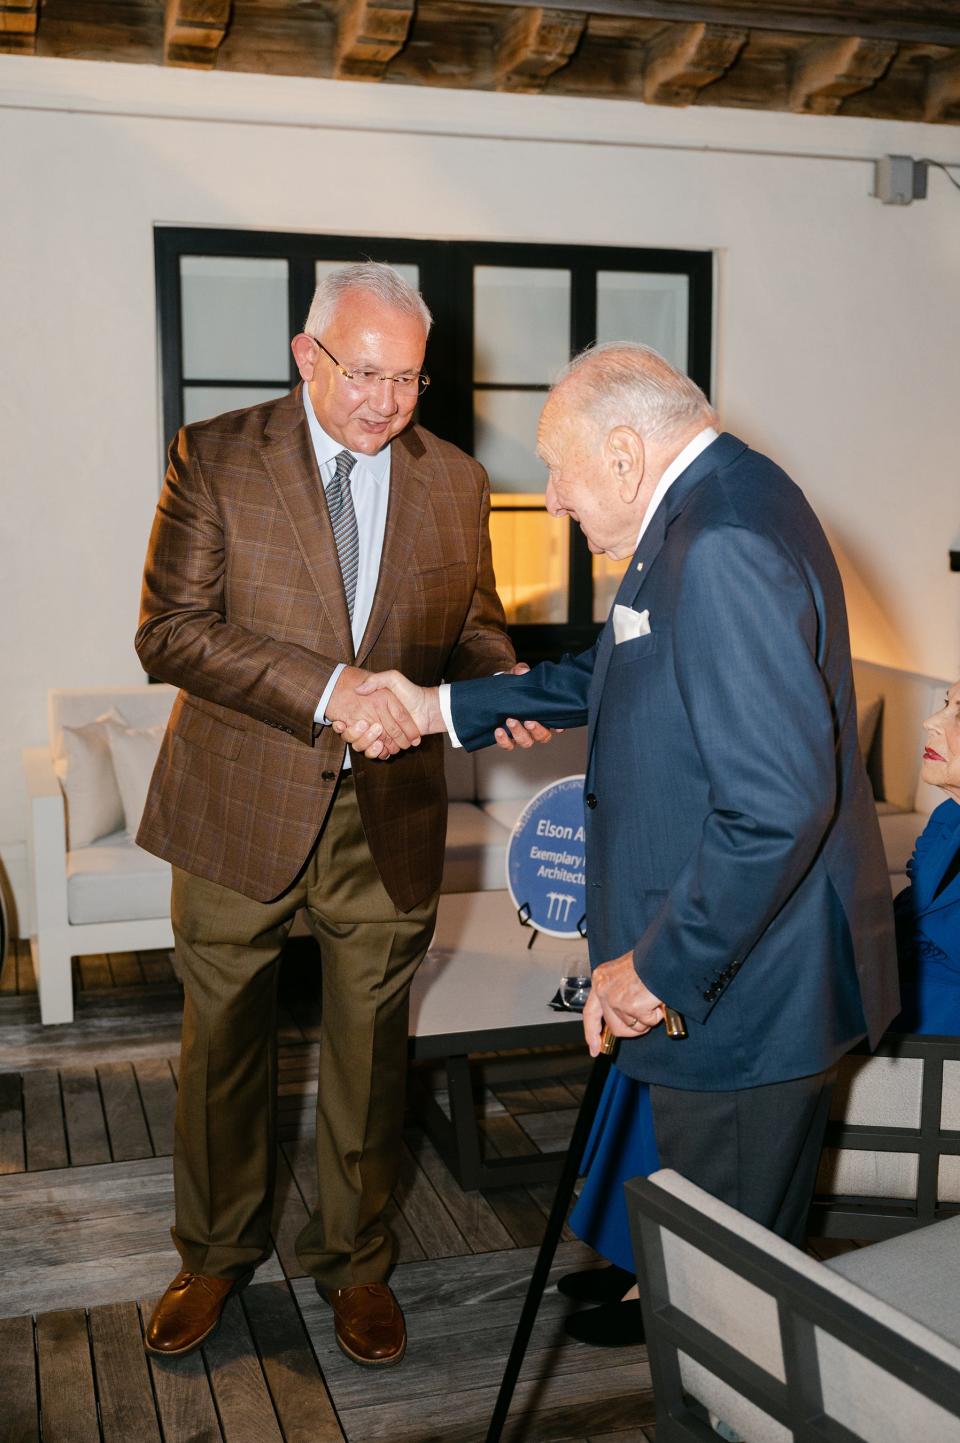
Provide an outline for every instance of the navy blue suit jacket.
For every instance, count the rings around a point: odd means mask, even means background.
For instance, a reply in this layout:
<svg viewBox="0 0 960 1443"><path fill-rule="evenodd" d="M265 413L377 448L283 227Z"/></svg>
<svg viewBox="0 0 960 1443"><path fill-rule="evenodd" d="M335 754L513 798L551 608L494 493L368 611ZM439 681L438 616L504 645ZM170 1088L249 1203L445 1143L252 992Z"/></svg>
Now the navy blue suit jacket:
<svg viewBox="0 0 960 1443"><path fill-rule="evenodd" d="M525 676L490 678L453 685L451 713L459 739L471 749L490 744L494 727L513 714L557 726L588 725L587 825L588 933L593 965L633 951L638 976L687 1020L688 1039L671 1042L662 1026L621 1046L618 1065L631 1076L676 1087L713 1090L754 1086L811 1074L828 1066L866 1034L875 1041L899 1010L892 909L875 808L859 752L846 616L839 574L822 529L798 488L770 461L724 433L674 482L654 516L624 576L615 602L649 614L650 633L617 643L609 619L594 648L578 657L541 665Z"/></svg>

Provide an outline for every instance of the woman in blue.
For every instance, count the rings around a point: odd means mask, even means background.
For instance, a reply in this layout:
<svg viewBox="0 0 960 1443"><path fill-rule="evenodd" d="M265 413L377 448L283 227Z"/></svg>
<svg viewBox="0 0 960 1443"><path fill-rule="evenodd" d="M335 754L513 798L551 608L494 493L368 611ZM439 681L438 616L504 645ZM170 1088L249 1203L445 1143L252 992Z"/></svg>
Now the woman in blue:
<svg viewBox="0 0 960 1443"><path fill-rule="evenodd" d="M572 1298L603 1305L574 1314L564 1321L565 1330L579 1341L601 1346L622 1346L645 1341L640 1304L637 1300L632 1249L624 1193L625 1181L655 1171L659 1166L648 1087L613 1067L610 1071L584 1155L583 1170L587 1176L569 1222L571 1229L611 1263L610 1267L571 1274L557 1282L559 1290Z"/></svg>
<svg viewBox="0 0 960 1443"><path fill-rule="evenodd" d="M895 900L903 1009L892 1030L933 1034L960 1034L960 681L949 690L943 709L924 722L926 740L920 776L945 791L949 799L934 810L908 864L909 885Z"/></svg>

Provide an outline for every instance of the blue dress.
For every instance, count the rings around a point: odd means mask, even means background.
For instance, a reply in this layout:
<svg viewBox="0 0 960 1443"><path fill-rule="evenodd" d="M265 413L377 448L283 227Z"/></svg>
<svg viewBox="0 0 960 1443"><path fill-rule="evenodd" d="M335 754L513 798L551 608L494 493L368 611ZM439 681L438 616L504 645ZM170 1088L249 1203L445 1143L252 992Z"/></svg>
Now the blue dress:
<svg viewBox="0 0 960 1443"><path fill-rule="evenodd" d="M571 1230L611 1262L632 1273L635 1267L624 1193L624 1182L639 1176L645 1176L659 1167L648 1086L612 1067L608 1076L585 1152L582 1168L586 1176L578 1201L568 1221Z"/></svg>
<svg viewBox="0 0 960 1443"><path fill-rule="evenodd" d="M902 1011L891 1027L891 1031L960 1036L960 872L956 863L960 852L960 805L950 799L939 806L932 814L907 867L910 884L895 899L898 954L901 966Z"/></svg>

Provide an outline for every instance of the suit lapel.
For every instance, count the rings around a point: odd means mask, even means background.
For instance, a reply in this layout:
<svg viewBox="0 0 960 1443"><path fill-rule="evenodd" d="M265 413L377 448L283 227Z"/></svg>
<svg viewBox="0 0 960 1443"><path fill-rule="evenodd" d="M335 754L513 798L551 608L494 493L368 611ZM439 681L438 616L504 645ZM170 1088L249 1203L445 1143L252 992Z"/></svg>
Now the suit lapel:
<svg viewBox="0 0 960 1443"><path fill-rule="evenodd" d="M400 583L410 572L412 556L421 527L429 493L431 474L423 462L426 450L414 429L401 434L392 444L390 463L390 495L378 581L370 614L357 654L357 662L362 665L379 636L393 606Z"/></svg>
<svg viewBox="0 0 960 1443"><path fill-rule="evenodd" d="M315 454L303 408L302 395L299 385L291 395L278 403L267 427L267 443L261 450L261 458L294 532L306 566L316 588L337 645L337 655L353 659L353 642L338 556Z"/></svg>

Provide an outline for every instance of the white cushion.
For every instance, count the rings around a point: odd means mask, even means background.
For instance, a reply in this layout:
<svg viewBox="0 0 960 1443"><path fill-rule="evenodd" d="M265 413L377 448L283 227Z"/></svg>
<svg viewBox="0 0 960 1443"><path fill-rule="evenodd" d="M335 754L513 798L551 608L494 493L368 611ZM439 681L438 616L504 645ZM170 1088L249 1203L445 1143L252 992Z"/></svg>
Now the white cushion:
<svg viewBox="0 0 960 1443"><path fill-rule="evenodd" d="M470 892L502 889L505 885L505 859L507 831L475 805L464 802L451 802L448 811L447 837L442 884L443 892Z"/></svg>
<svg viewBox="0 0 960 1443"><path fill-rule="evenodd" d="M912 855L917 838L925 827L928 817L917 812L898 812L879 817L880 829L889 873L905 873L906 865Z"/></svg>
<svg viewBox="0 0 960 1443"><path fill-rule="evenodd" d="M483 811L508 831L511 832L527 804L529 799L521 797L509 800L487 802L483 804Z"/></svg>
<svg viewBox="0 0 960 1443"><path fill-rule="evenodd" d="M96 719L81 725L64 725L59 735L60 753L54 763L66 800L68 848L83 848L123 826L123 807L108 740L108 722L121 727L125 725L124 718L112 708Z"/></svg>
<svg viewBox="0 0 960 1443"><path fill-rule="evenodd" d="M142 685L123 687L74 689L53 689L48 694L48 727L50 746L55 759L61 754L60 733L64 724L79 726L91 721L112 707L116 708L131 726L147 727L167 720L179 689L166 684Z"/></svg>
<svg viewBox="0 0 960 1443"><path fill-rule="evenodd" d="M71 924L151 919L170 917L171 868L169 864L139 848L124 832L117 832L86 848L70 852L67 863L68 918Z"/></svg>
<svg viewBox="0 0 960 1443"><path fill-rule="evenodd" d="M126 831L132 838L137 834L144 809L149 786L166 726L164 721L149 727L130 727L110 720L107 724L109 745L122 803Z"/></svg>
<svg viewBox="0 0 960 1443"><path fill-rule="evenodd" d="M857 721L858 743L861 754L866 763L873 744L880 718L883 702L882 697L876 697L871 700L857 704Z"/></svg>

